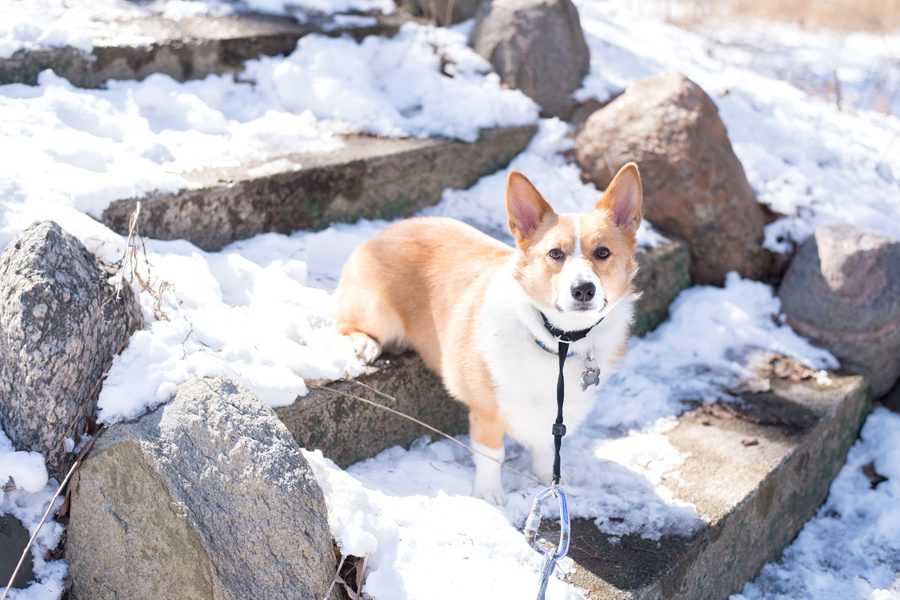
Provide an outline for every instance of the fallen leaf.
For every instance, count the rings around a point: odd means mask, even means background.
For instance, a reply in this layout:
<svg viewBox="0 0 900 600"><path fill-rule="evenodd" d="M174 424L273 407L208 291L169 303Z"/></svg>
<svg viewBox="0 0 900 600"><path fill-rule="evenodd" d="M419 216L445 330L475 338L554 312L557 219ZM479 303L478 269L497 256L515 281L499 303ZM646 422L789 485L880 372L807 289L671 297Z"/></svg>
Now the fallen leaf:
<svg viewBox="0 0 900 600"><path fill-rule="evenodd" d="M888 478L882 475L875 470L874 461L872 461L862 467L863 474L870 480L870 489L876 489L878 485L885 481L888 481Z"/></svg>

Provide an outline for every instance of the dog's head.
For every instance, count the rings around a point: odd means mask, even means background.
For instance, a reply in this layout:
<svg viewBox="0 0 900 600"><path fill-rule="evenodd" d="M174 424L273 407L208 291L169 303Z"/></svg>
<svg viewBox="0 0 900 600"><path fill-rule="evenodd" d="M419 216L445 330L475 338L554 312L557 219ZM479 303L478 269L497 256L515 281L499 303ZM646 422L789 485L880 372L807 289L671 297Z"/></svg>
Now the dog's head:
<svg viewBox="0 0 900 600"><path fill-rule="evenodd" d="M507 191L508 222L518 249L514 276L531 300L558 327L571 330L587 327L606 314L631 292L631 282L637 270L636 255L636 233L642 218L642 188L637 165L630 162L619 171L590 214L558 214L524 175L516 171L509 173Z"/></svg>

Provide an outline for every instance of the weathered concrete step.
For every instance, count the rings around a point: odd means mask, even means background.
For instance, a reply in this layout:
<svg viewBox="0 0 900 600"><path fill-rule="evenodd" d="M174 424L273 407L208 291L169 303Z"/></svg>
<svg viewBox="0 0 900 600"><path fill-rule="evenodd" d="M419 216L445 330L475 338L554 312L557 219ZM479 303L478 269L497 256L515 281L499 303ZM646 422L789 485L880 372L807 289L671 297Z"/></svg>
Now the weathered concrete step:
<svg viewBox="0 0 900 600"><path fill-rule="evenodd" d="M637 256L639 267L634 286L642 294L637 303L632 331L633 335L640 336L653 329L667 318L669 306L680 291L690 286L690 250L686 243L672 236L668 242L651 249L640 249Z"/></svg>
<svg viewBox="0 0 900 600"><path fill-rule="evenodd" d="M276 408L275 412L301 447L320 450L343 468L372 456L383 450L396 445L408 446L415 439L430 433L427 429L400 417L346 396L348 394L362 397L405 413L450 434L465 433L468 429L467 408L448 396L439 377L430 371L416 354L408 353L401 356L382 359L357 380L395 398L395 403L351 381L336 381L322 388L311 390L307 396L298 398L292 405Z"/></svg>
<svg viewBox="0 0 900 600"><path fill-rule="evenodd" d="M123 22L109 21L105 41L97 40L89 54L72 47L20 50L8 58L0 58L0 84L17 83L34 85L41 70L50 69L79 87L100 87L109 79L140 80L154 73L166 74L180 81L240 70L244 61L266 55L283 55L291 53L301 37L313 33L335 36L348 34L358 39L372 34L393 35L403 23L411 19L406 13L399 11L395 14L336 19L312 18L302 24L291 18L249 13L220 16L203 15L174 20L152 15Z"/></svg>
<svg viewBox="0 0 900 600"><path fill-rule="evenodd" d="M745 395L741 404L702 405L679 418L677 426L667 434L669 441L689 458L674 472L668 474L664 482L677 498L691 502L709 525L692 537L664 537L657 542L632 535L613 540L596 528L592 520L574 520L570 554L577 568L568 580L586 591L591 600L624 599L720 599L738 591L768 561L775 560L827 496L827 492L859 430L870 403L867 381L860 377L831 375L831 383L819 384L812 378L799 381L775 379L770 393Z"/></svg>
<svg viewBox="0 0 900 600"><path fill-rule="evenodd" d="M128 221L138 199L142 202L140 229L143 235L158 239L187 239L205 250L217 250L231 242L265 232L289 233L297 230L322 228L335 221L351 221L362 218L393 218L407 215L438 202L445 188L469 188L481 177L503 168L526 147L536 130L535 126L483 129L478 140L470 143L440 138L426 139L388 139L360 136L348 137L343 148L328 154L297 154L271 157L268 161L196 173L190 176L202 187L174 193L113 202L104 212L101 220L116 232L127 234Z"/></svg>
<svg viewBox="0 0 900 600"><path fill-rule="evenodd" d="M345 396L349 393L385 404L452 434L467 432L467 413L463 405L448 396L439 378L428 370L417 355L411 353L380 361L361 377L360 381L397 399L396 405L351 381L338 381L298 399L294 404L276 409L278 415L301 446L322 449L327 456L342 466L347 466L395 445L407 445L429 431L407 420ZM640 270L635 287L644 293L638 305L634 331L641 334L654 327L667 317L667 308L679 291L689 285L689 252L684 242L672 240L657 248L639 253Z"/></svg>

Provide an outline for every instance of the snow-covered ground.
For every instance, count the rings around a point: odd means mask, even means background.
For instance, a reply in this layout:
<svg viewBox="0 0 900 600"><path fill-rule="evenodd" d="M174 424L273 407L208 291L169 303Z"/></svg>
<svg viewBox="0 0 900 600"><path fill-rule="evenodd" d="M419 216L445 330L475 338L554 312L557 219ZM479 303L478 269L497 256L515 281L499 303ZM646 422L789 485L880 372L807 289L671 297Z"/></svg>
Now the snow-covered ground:
<svg viewBox="0 0 900 600"><path fill-rule="evenodd" d="M113 43L140 45L152 43L153 39L146 37L137 23L143 19L158 17L175 21L200 15L224 15L246 10L279 15L288 15L302 21L311 16L319 14L378 12L389 14L397 10L393 0L150 0L139 2L122 0L4 0L0 22L0 59L9 57L21 50L72 47L88 54L94 47Z"/></svg>
<svg viewBox="0 0 900 600"><path fill-rule="evenodd" d="M393 40L305 38L292 56L251 61L243 74L180 84L165 77L111 84L107 90L79 90L47 72L38 86L0 85L0 248L35 219L53 218L107 261L121 258L126 241L91 218L116 198L184 187L188 170L300 150L329 151L346 132L366 131L383 135L449 135L470 140L480 126L536 122L537 108L519 93L502 88L483 60L464 47L468 24L451 29L409 26ZM336 378L361 368L347 343L329 327L330 294L347 254L388 223L368 221L290 235L264 234L209 254L186 242L150 241L138 267L157 289L166 282L161 306L146 292L140 295L147 323L113 365L100 396L100 419L106 423L136 416L169 398L176 385L196 375L227 375L245 383L275 407L306 393L305 381ZM592 69L577 96L605 98L638 77L679 69L704 87L717 103L736 150L761 200L786 215L767 229L768 245L777 249L802 240L821 222L847 222L900 236L900 120L809 95L783 80L781 73L707 39L632 10L630 2L578 2L592 57ZM753 348L790 354L818 369L835 365L833 359L777 323L778 303L769 287L730 275L724 288L697 287L684 292L672 307L670 320L645 338L633 340L619 375L601 393L597 409L581 431L566 440L566 462L580 467L569 472L573 511L612 535L637 533L649 538L690 532L700 523L693 507L676 499L668 487L684 458L664 437L686 399L716 400L755 376L742 360ZM518 533L534 484L505 472L509 503L502 511L470 497L471 457L449 442L422 439L409 450L395 448L342 472L313 449L307 453L327 494L332 529L347 553L370 554L368 592L378 599L531 596L539 561ZM817 590L844 586L848 597L891 597L891 571L900 569L897 453L898 417L877 410L834 486L827 507L810 523L779 564L768 568L743 591L745 596L823 597ZM588 210L600 195L563 156L572 145L565 124L545 119L535 140L510 166L525 172L560 210ZM12 475L20 489L4 493L0 512L11 512L32 528L53 491L36 455L16 451L0 436L0 480ZM442 203L423 212L457 217L506 240L502 172L484 178L470 190L446 190ZM0 53L26 34L38 45L63 44L21 15L38 0L15 0L0 10ZM36 561L37 583L17 597L58 598L65 564ZM829 58L832 46L807 43L796 62L805 69ZM889 481L870 491L858 468L872 459ZM36 557L55 544L62 530L55 524L43 531ZM549 592L553 598L579 598L578 591L555 579ZM510 464L527 471L528 457L511 445ZM832 551L837 539L849 541L846 561ZM658 242L651 227L641 231L642 246ZM449 78L441 75L441 55L451 59ZM272 0L270 10L283 10L283 0ZM169 10L193 11L168 1ZM63 33L82 31L63 23ZM154 318L159 307L168 319Z"/></svg>
<svg viewBox="0 0 900 600"><path fill-rule="evenodd" d="M41 74L38 86L8 85L0 89L0 110L4 120L0 135L0 158L8 175L0 177L0 189L8 189L30 202L37 198L63 203L97 216L114 199L139 196L152 191L170 192L193 185L183 175L191 170L263 160L295 152L325 152L341 147L340 134L360 131L380 135L422 137L440 135L472 141L480 128L531 123L537 119L537 105L518 91L502 89L489 64L467 47L464 32L409 24L393 38L370 37L358 44L351 39L305 36L290 56L249 61L238 80L231 74L182 83L158 74L143 81L110 82L107 90L80 90L48 71ZM441 74L441 60L453 61L444 69L454 77Z"/></svg>
<svg viewBox="0 0 900 600"><path fill-rule="evenodd" d="M875 35L861 32L846 34L823 31L809 31L790 25L765 22L750 22L738 24L717 23L699 30L714 43L714 57L732 64L744 66L762 74L786 81L806 92L849 110L869 110L900 116L900 35Z"/></svg>
<svg viewBox="0 0 900 600"><path fill-rule="evenodd" d="M684 31L651 16L648 12L632 10L630 3L581 0L577 3L591 52L591 71L577 97L605 96L638 78L669 71L680 71L699 84L715 100L733 146L760 200L784 217L766 227L766 247L782 251L807 238L819 224L842 222L900 237L900 118L850 107L840 112L832 100L810 95L778 77L766 61L751 61L735 52L723 52L719 44L698 33ZM806 65L831 64L832 45L808 43L795 63L800 70ZM784 47L784 53L790 55L792 37L778 38L771 34L767 43ZM895 57L897 42L886 39L880 57ZM867 46L867 56L872 57L880 47L874 43ZM854 59L854 68L860 68L866 62ZM790 31L773 27L772 31Z"/></svg>

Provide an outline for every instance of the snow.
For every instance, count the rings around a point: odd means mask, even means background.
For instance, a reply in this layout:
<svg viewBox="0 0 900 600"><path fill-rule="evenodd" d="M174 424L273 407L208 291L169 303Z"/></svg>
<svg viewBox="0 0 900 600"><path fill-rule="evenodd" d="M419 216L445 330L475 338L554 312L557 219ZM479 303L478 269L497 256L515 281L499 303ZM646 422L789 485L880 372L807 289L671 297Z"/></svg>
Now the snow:
<svg viewBox="0 0 900 600"><path fill-rule="evenodd" d="M0 134L0 158L6 168L0 186L11 186L29 198L46 198L66 203L97 217L112 200L197 186L186 173L254 161L270 162L291 153L332 151L343 146L338 134L358 131L391 136L418 136L441 135L473 141L480 128L535 123L538 107L519 92L501 89L497 76L486 72L489 65L466 46L464 33L410 24L390 40L371 36L359 44L351 39L305 36L291 56L250 61L237 81L233 75L210 76L203 80L180 83L165 75L154 75L143 81L110 81L106 90L80 90L48 71L41 73L38 86L10 85L0 87L0 110L5 118ZM440 75L442 54L455 61L454 78Z"/></svg>
<svg viewBox="0 0 900 600"><path fill-rule="evenodd" d="M760 201L784 216L766 227L766 248L783 252L806 239L821 224L846 223L900 237L900 138L900 118L851 108L840 112L832 101L808 95L790 83L771 76L783 74L767 60L748 60L746 54L727 49L699 34L681 30L623 1L599 2L577 0L592 59L590 72L576 98L605 98L638 78L679 70L702 87L717 104L733 146ZM898 46L894 38L865 43L866 54L856 57L848 51L840 55L843 62L832 63L833 46L811 36L792 51L792 38L774 33L783 30L768 25L772 54L783 54L806 74L816 65L832 65L857 71L880 56L879 64L892 64ZM855 35L847 44L855 49L867 37ZM892 87L896 68L884 83Z"/></svg>
<svg viewBox="0 0 900 600"><path fill-rule="evenodd" d="M310 110L318 118L352 122L365 131L379 135L446 136L474 142L481 127L532 123L537 117L537 106L518 92L501 92L500 80L487 62L468 47L464 28L444 29L407 24L395 38L367 37L360 44L349 38L336 39L315 35L301 38L296 51L286 59L266 57L248 64L246 76L256 81L262 96L273 105L294 113ZM442 59L451 61L443 67L450 77L442 73Z"/></svg>
<svg viewBox="0 0 900 600"><path fill-rule="evenodd" d="M48 477L43 456L37 452L14 451L10 440L0 430L0 486L12 479L16 487L32 493L42 490L47 485Z"/></svg>
<svg viewBox="0 0 900 600"><path fill-rule="evenodd" d="M31 50L44 48L70 46L85 52L90 51L94 44L104 42L109 29L108 21L139 18L144 13L132 4L121 0L96 0L73 3L62 0L10 0L4 3L0 23L0 58L7 58L19 50ZM129 28L123 27L118 33L123 39L138 43L146 40L128 36Z"/></svg>
<svg viewBox="0 0 900 600"><path fill-rule="evenodd" d="M80 90L48 71L40 74L38 86L10 85L0 87L0 110L5 118L0 134L0 157L5 167L0 186L17 188L26 198L43 198L66 203L97 217L115 199L141 196L154 191L169 192L197 185L186 173L254 161L270 162L291 153L334 151L342 146L339 134L359 131L390 136L447 136L474 141L480 128L535 123L538 107L518 91L504 90L484 60L465 46L464 32L410 24L391 39L370 36L360 43L348 38L306 36L290 56L249 61L241 76L223 75L182 83L161 74L140 81L110 81L106 90ZM441 55L454 62L445 68L453 77L441 75Z"/></svg>
<svg viewBox="0 0 900 600"><path fill-rule="evenodd" d="M106 261L119 261L126 241L93 219L113 200L193 186L192 171L252 162L258 175L292 168L285 154L334 151L351 131L390 136L444 135L472 140L479 127L537 123L537 106L517 92L503 89L484 61L464 45L471 23L448 29L408 25L392 40L305 37L291 56L250 61L240 76L215 76L183 84L158 75L141 82L111 82L106 90L80 90L47 71L36 86L0 85L0 162L0 248L34 220L53 218ZM843 112L826 98L810 97L790 81L821 78L835 46L824 37L748 31L723 31L718 41L649 18L626 2L578 2L592 56L591 71L576 97L607 99L636 78L680 69L711 93L760 200L785 215L767 227L767 246L782 250L806 238L819 223L846 222L900 236L900 120L868 111L871 87L853 75L869 61L886 60L874 41L852 40L840 58L841 77L851 82ZM349 252L389 224L383 221L361 221L293 235L265 234L207 253L186 242L148 240L133 269L149 284L139 296L147 324L115 361L99 397L99 420L108 423L134 417L169 399L178 384L198 375L224 375L245 383L272 406L286 405L307 391L306 383L356 374L361 367L349 346L330 326L331 292ZM778 319L780 307L771 287L730 274L722 288L694 287L678 296L667 322L643 338L632 340L620 371L600 393L597 407L580 431L566 438L564 476L573 515L588 518L611 537L688 535L704 524L694 507L678 497L678 470L686 458L666 437L688 401L731 400L734 391L761 385L754 367L761 353L788 353L815 370L835 367L835 359L799 337ZM470 497L473 468L469 452L447 441L422 438L409 449L393 448L342 471L312 448L306 453L327 496L331 529L346 553L371 556L367 591L378 599L533 596L539 560L518 531L537 486L527 478L504 471L508 504L501 510ZM820 597L833 586L849 597L887 598L898 593L897 458L898 417L878 409L869 419L827 503L778 563L769 566L743 590L744 597ZM565 156L573 148L568 127L557 120L541 120L538 135L508 168L523 171L559 211L589 211L601 195ZM60 0L19 0L1 9L0 52L68 44L88 50L98 34L86 2L59 16ZM0 435L0 480L13 476L19 489L2 494L0 509L34 528L55 488L37 454L17 451ZM485 177L469 190L446 190L439 204L421 213L457 217L507 242L504 203L505 171ZM43 528L35 550L37 582L17 597L60 597L66 564L41 558L60 540L61 526L52 521ZM785 44L800 76L748 57L744 43L771 44L770 56ZM152 5L174 19L229 6L172 0ZM858 468L872 460L889 481L870 491ZM379 5L381 0L316 1L324 12ZM258 11L293 12L283 0L248 0ZM528 473L528 455L510 442L508 464ZM580 598L580 592L554 578L549 598ZM642 248L661 244L659 235L647 223L638 234ZM113 15L134 5L104 0L91 5ZM573 567L567 559L556 575Z"/></svg>
<svg viewBox="0 0 900 600"><path fill-rule="evenodd" d="M851 449L846 462L831 486L829 496L814 518L810 520L777 562L767 564L756 579L745 586L741 594L732 595L731 600L783 600L803 598L869 598L875 600L900 599L900 443L900 416L880 406L874 409L864 425L859 440ZM870 480L863 474L863 467L873 462L875 471L888 479L873 489Z"/></svg>
<svg viewBox="0 0 900 600"><path fill-rule="evenodd" d="M111 422L140 415L147 408L169 400L177 385L195 376L224 375L245 383L272 406L283 406L308 393L303 379L336 379L345 373L358 374L361 368L348 341L328 325L331 300L325 290L304 286L308 268L302 261L270 251L253 260L230 248L220 253L204 253L186 242L148 242L147 250L153 274L173 287L163 307L170 319L153 320L148 328L134 334L127 349L116 360L101 391L98 406L101 421ZM142 295L145 317L152 320L153 300L146 294ZM258 243L265 244L275 236L264 236Z"/></svg>
<svg viewBox="0 0 900 600"><path fill-rule="evenodd" d="M19 190L25 198L46 198L98 216L113 199L139 197L152 191L171 192L194 185L182 175L194 169L232 165L274 152L328 151L340 147L342 143L320 127L313 115L271 111L253 101L250 85L238 85L229 77L213 77L180 85L166 76L154 75L141 82L114 82L108 90L81 90L48 71L40 75L38 86L11 85L0 88L0 110L4 115L4 126L0 133L0 157L8 168L0 182Z"/></svg>
<svg viewBox="0 0 900 600"><path fill-rule="evenodd" d="M327 497L330 525L345 550L360 556L370 554L365 590L371 597L398 600L416 598L524 598L534 595L536 587L535 573L540 567L539 556L528 546L520 532L511 526L506 514L470 496L471 472L465 464L468 452L443 441L428 445L423 440L416 454L431 458L410 460L403 449L397 448L343 472L317 451L305 453ZM550 582L547 597L554 600L583 598L578 592L555 579ZM418 481L414 488L409 481Z"/></svg>
<svg viewBox="0 0 900 600"><path fill-rule="evenodd" d="M741 24L714 22L700 31L715 43L714 55L719 59L789 83L810 94L854 110L870 110L896 115L900 114L900 71L896 68L900 58L900 34L876 35L860 32L841 34L828 31L813 31L802 29L794 25L752 21Z"/></svg>
<svg viewBox="0 0 900 600"><path fill-rule="evenodd" d="M49 480L42 455L33 452L15 451L10 440L0 428L0 487L4 487L12 477L16 488L0 494L0 515L10 514L19 519L32 536L57 487L57 483L53 478ZM64 560L46 560L45 556L48 551L57 547L63 532L63 526L50 519L41 529L32 548L35 578L26 589L13 591L8 597L12 600L39 600L61 597L63 590L63 584L67 569ZM1 590L7 584L4 580L0 585ZM63 499L57 499L57 510Z"/></svg>
<svg viewBox="0 0 900 600"><path fill-rule="evenodd" d="M598 408L600 422L612 427L625 425L635 427L679 412L679 401L693 399L708 402L730 398L729 389L751 389L758 383L753 365L759 364L758 350L794 357L815 370L834 368L839 363L826 351L815 347L775 319L780 314L780 302L768 285L741 278L736 273L728 273L724 287L696 286L681 293L669 307L670 319L643 338L632 341L619 373L600 397Z"/></svg>
<svg viewBox="0 0 900 600"><path fill-rule="evenodd" d="M110 45L146 45L157 41L141 33L140 21L156 17L176 21L204 15L220 16L240 11L253 11L270 14L291 16L302 22L314 15L341 17L341 13L378 12L389 15L397 9L393 0L150 0L139 3L122 0L7 0L3 5L0 22L0 59L9 57L21 50L28 51L52 48L71 47L88 54L95 46Z"/></svg>

